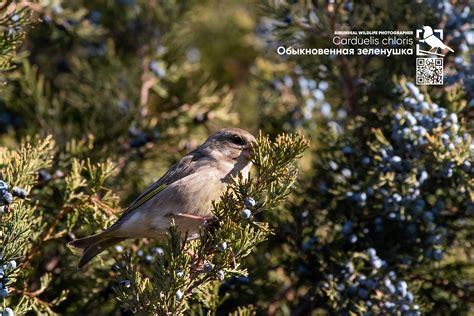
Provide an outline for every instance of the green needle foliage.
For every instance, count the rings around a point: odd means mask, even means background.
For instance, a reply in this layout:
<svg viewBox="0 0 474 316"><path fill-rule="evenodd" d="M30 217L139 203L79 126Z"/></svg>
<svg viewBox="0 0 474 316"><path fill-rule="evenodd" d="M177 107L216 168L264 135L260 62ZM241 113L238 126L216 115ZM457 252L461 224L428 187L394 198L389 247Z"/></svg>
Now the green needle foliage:
<svg viewBox="0 0 474 316"><path fill-rule="evenodd" d="M143 276L129 255L124 265L118 264L120 280L116 292L124 307L135 314L146 315L180 315L192 308L195 312L199 310L195 305L191 307L193 301L199 303L209 315L214 315L219 305L219 299L216 291L223 280L230 277L246 276L248 271L240 266L241 260L250 254L254 247L266 240L272 232L267 223L258 220L258 213L271 211L286 198L297 177L298 169L296 163L308 146L308 142L301 134L291 135L284 134L277 137L275 141L270 141L268 137L260 136L253 150L252 160L257 170L256 175L244 180L241 176L234 181L218 202L214 203L213 212L214 216L201 231L198 240L185 241L187 236L179 232L178 227L173 225L168 231L163 251L151 269L151 275ZM245 315L245 309L239 309L235 315ZM250 215L246 216L244 211L249 211ZM255 203L249 202L251 197Z"/></svg>
<svg viewBox="0 0 474 316"><path fill-rule="evenodd" d="M48 257L49 245L53 244L65 250L64 239L73 228L84 223L97 227L108 224L113 217L111 212L117 201L116 196L104 187L104 181L114 173L114 165L109 162L94 164L70 156L60 161L65 167L63 172L45 178L46 170L57 164L55 143L51 137L24 144L15 150L0 147L0 178L3 184L8 184L8 190L16 195L12 202L2 201L0 220L1 233L0 246L0 274L2 274L2 295L3 307L13 306L16 313L23 314L30 311L41 314L55 314L53 309L64 300L69 291L65 289L59 290L57 296L50 301L45 301L40 297L52 284L55 273L51 273L57 263L57 259ZM35 264L45 261L52 265L50 269L43 271L34 269ZM24 194L14 193L23 190Z"/></svg>
<svg viewBox="0 0 474 316"><path fill-rule="evenodd" d="M6 71L10 70L14 67L11 62L14 57L19 46L22 42L26 33L26 29L32 22L32 16L31 11L27 5L23 4L17 4L10 0L0 2L0 74ZM2 75L0 78L2 82L5 80Z"/></svg>

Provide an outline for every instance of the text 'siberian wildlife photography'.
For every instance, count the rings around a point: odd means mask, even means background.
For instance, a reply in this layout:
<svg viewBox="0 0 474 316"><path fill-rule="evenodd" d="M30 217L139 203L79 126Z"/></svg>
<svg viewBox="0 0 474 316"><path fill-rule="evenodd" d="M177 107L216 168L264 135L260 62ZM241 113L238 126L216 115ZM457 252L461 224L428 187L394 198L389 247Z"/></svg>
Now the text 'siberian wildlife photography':
<svg viewBox="0 0 474 316"><path fill-rule="evenodd" d="M358 1L333 0L0 0L0 316L83 316L380 316L474 316L474 6L471 0Z"/></svg>

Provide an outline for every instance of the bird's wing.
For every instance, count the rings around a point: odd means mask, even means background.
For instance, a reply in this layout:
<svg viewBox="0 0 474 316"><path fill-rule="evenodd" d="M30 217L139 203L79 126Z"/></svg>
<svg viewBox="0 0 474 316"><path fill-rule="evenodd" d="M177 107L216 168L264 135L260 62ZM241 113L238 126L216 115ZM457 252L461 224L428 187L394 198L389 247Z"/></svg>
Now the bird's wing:
<svg viewBox="0 0 474 316"><path fill-rule="evenodd" d="M443 42L438 38L437 37L433 37L433 44L437 46L437 47L441 47L445 46Z"/></svg>
<svg viewBox="0 0 474 316"><path fill-rule="evenodd" d="M193 151L184 157L174 165L159 179L154 183L147 188L145 190L138 198L134 200L130 206L126 209L117 222L121 221L124 217L148 201L166 188L170 184L182 178L187 176L195 171L195 167L197 162L202 156L198 151Z"/></svg>

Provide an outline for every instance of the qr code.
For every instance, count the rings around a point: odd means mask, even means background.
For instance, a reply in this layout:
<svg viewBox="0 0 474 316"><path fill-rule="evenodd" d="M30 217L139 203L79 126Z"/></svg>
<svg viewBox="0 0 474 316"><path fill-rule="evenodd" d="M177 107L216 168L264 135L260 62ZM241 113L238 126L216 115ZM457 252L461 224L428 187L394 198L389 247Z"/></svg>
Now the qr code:
<svg viewBox="0 0 474 316"><path fill-rule="evenodd" d="M443 85L443 58L416 58L416 83L419 85Z"/></svg>

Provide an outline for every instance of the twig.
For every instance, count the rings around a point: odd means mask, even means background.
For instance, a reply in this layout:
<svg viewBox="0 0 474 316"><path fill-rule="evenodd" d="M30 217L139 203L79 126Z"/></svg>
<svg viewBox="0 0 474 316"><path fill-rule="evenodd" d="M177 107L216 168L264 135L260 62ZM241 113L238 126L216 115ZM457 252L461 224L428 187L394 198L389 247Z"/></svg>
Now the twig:
<svg viewBox="0 0 474 316"><path fill-rule="evenodd" d="M57 315L58 314L54 312L51 307L51 304L37 297L39 296L36 295L40 295L44 290L39 291L31 292L20 290L13 288L9 289L21 295L22 295L26 296L34 300L45 308L49 313L53 315Z"/></svg>
<svg viewBox="0 0 474 316"><path fill-rule="evenodd" d="M59 224L61 220L69 211L73 209L73 208L68 206L61 209L56 215L53 222L51 224L48 229L46 233L39 241L36 245L37 246L32 247L25 257L24 262L23 260L22 266L26 266L30 262L34 255L38 252L41 247L46 241L50 240L55 228Z"/></svg>

